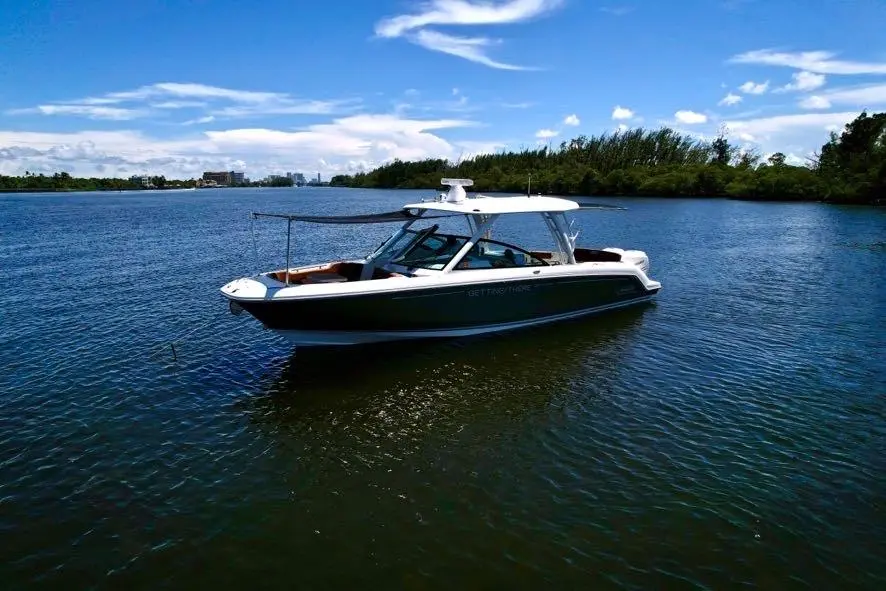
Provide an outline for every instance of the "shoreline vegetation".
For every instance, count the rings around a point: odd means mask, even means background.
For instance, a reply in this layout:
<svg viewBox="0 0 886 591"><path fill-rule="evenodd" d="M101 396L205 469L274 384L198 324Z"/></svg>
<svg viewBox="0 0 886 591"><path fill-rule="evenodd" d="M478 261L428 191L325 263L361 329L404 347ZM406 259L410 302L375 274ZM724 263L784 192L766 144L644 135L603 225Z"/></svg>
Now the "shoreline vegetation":
<svg viewBox="0 0 886 591"><path fill-rule="evenodd" d="M555 148L545 147L520 151L479 155L454 163L439 159L405 162L397 160L366 173L333 176L328 186L383 189L438 189L441 176L471 178L476 192L526 193L530 174L532 193L578 196L720 197L767 201L819 201L844 204L886 204L886 113L868 114L864 111L839 134L833 132L819 151L802 166L788 164L785 154L775 153L764 162L758 153L732 145L723 133L710 143L668 128L649 130L640 128L595 136L579 136ZM27 172L22 176L0 176L0 193L161 190L197 188L199 181L150 176L147 186L133 179L111 178L78 178L62 171L49 176ZM266 182L261 180L236 187L292 186L292 179L278 177Z"/></svg>
<svg viewBox="0 0 886 591"><path fill-rule="evenodd" d="M197 179L180 180L176 179L167 179L163 176L151 176L147 185L135 180L122 178L85 178L73 177L65 172L54 173L53 175L35 174L27 170L25 176L0 176L0 193L72 192L162 190L180 190L200 188ZM277 177L268 181L258 181L227 186L223 185L207 187L204 188L250 187L290 187L294 184L291 178Z"/></svg>
<svg viewBox="0 0 886 591"><path fill-rule="evenodd" d="M668 128L655 130L635 129L588 137L582 136L560 144L559 148L542 148L475 156L454 164L440 158L406 163L398 160L365 173L334 176L330 186L387 189L437 189L441 176L471 178L476 192L526 193L528 177L531 173L531 192L571 196L722 197L751 200L784 201L819 201L843 204L886 204L886 113L868 114L864 111L839 134L833 132L817 154L802 166L787 164L785 154L775 153L764 162L755 151L742 151L722 134L710 143Z"/></svg>

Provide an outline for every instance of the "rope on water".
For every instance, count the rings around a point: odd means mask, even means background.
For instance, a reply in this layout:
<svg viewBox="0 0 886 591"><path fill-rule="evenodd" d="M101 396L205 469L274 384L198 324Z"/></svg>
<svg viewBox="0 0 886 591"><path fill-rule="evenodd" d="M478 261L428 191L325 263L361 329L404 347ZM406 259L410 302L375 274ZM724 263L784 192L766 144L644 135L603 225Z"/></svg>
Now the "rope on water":
<svg viewBox="0 0 886 591"><path fill-rule="evenodd" d="M171 339L167 342L160 343L154 346L155 351L149 355L149 358L154 358L165 350L167 344L170 348L173 356L173 360L177 362L178 358L175 345L181 342L186 338L201 330L212 327L217 324L222 317L227 315L229 311L225 310L212 317L208 322L193 327Z"/></svg>
<svg viewBox="0 0 886 591"><path fill-rule="evenodd" d="M253 250L254 262L254 271L256 275L258 274L259 262L257 245L257 241L255 231L255 215L251 213L250 218L250 226L252 237Z"/></svg>

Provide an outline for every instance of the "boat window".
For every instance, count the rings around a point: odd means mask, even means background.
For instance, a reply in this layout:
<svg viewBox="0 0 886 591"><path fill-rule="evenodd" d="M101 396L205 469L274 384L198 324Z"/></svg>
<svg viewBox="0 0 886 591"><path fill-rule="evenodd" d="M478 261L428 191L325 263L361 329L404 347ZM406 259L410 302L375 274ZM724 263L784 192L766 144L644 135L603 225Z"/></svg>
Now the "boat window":
<svg viewBox="0 0 886 591"><path fill-rule="evenodd" d="M391 261L392 263L408 267L436 270L442 270L469 239L468 237L443 234L428 233L409 246L402 254Z"/></svg>
<svg viewBox="0 0 886 591"><path fill-rule="evenodd" d="M372 257L377 260L386 260L400 251L408 247L411 241L415 240L419 232L412 230L405 230L401 235L388 243L387 245L383 242L373 254Z"/></svg>
<svg viewBox="0 0 886 591"><path fill-rule="evenodd" d="M517 247L510 245L489 240L479 240L468 252L456 266L457 270L527 267L540 266L548 266L546 262Z"/></svg>

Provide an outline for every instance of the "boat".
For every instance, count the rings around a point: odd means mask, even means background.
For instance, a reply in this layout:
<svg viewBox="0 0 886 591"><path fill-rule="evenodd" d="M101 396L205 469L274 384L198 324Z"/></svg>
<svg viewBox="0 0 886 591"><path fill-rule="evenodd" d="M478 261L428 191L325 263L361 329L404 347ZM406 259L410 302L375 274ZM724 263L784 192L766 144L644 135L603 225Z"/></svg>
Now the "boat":
<svg viewBox="0 0 886 591"><path fill-rule="evenodd" d="M429 200L404 205L400 210L376 214L331 217L252 212L252 218L280 218L287 221L286 267L233 280L220 289L234 315L244 311L297 346L355 345L398 340L459 337L512 330L590 315L651 301L662 285L648 277L649 260L645 252L611 247L599 249L576 247L578 233L573 231L567 215L582 209L625 209L609 206L581 206L573 200L547 196L468 197L465 188L473 185L471 179L441 179L449 190ZM290 267L291 226L297 222L327 224L401 223L400 228L365 258ZM517 214L539 214L555 244L555 250L536 250L493 240L490 234L498 219ZM465 223L465 233L441 231L440 223L457 222L460 217Z"/></svg>

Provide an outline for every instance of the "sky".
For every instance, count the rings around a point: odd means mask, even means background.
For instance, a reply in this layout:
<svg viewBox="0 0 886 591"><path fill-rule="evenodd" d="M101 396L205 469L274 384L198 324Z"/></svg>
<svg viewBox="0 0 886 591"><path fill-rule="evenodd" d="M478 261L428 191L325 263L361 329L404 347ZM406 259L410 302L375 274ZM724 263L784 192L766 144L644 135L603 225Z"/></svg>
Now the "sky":
<svg viewBox="0 0 886 591"><path fill-rule="evenodd" d="M562 143L574 137L637 127L671 127L709 140L723 130L733 143L767 155L780 150L799 165L863 109L886 112L886 3L881 0L475 0L268 0L258 3L235 0L139 0L132 3L102 0L0 0L0 174L65 171L76 176L164 175L170 178L194 178L206 170L238 170L253 178L292 171L325 176L371 169L393 159L447 158L453 161L476 154Z"/></svg>

